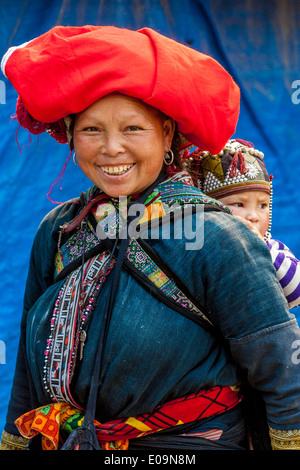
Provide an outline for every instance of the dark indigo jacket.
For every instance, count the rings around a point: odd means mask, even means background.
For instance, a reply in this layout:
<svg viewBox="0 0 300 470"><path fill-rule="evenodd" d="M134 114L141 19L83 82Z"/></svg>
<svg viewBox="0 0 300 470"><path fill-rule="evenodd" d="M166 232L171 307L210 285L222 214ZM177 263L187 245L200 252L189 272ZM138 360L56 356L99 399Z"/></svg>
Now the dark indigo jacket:
<svg viewBox="0 0 300 470"><path fill-rule="evenodd" d="M159 404L209 386L220 385L241 385L247 379L253 386L262 392L266 403L268 423L276 429L300 429L300 382L299 365L293 359L295 341L300 341L300 332L295 319L289 312L286 300L277 279L268 248L245 226L229 214L218 212L205 212L204 243L202 249L186 251L185 240L149 239L149 243L162 259L173 271L197 300L205 306L213 323L223 334L224 342L189 319L176 312L152 296L126 271L122 271L118 293L114 307L105 354L102 386L98 396L97 419L101 422L150 411ZM64 280L54 283L54 259L57 249L59 227L74 218L79 210L78 199L53 209L41 223L34 240L24 301L20 345L15 376L5 429L12 434L18 434L13 421L25 412L51 401L43 386L42 379L45 346L49 333L49 325L53 304ZM72 392L82 406L86 404L99 330L102 326L103 308L110 288L111 276L104 285L90 324L82 364L72 382Z"/></svg>

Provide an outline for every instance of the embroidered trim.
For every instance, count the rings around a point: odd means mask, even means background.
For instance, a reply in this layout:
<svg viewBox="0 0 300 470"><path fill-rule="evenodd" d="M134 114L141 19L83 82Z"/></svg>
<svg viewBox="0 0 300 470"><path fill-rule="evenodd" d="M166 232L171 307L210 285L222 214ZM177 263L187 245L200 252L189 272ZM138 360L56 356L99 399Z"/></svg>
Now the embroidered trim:
<svg viewBox="0 0 300 470"><path fill-rule="evenodd" d="M173 300L182 307L205 319L210 324L211 324L210 320L195 306L166 274L155 264L151 258L142 248L136 240L130 240L129 246L126 255L127 259L161 291L165 295Z"/></svg>
<svg viewBox="0 0 300 470"><path fill-rule="evenodd" d="M300 450L300 429L290 430L279 430L269 427L269 432L271 440L271 445L273 450Z"/></svg>
<svg viewBox="0 0 300 470"><path fill-rule="evenodd" d="M170 181L164 182L159 185L158 188L160 192L161 198L162 203L168 205L171 209L174 204L176 205L179 204L180 206L196 204L207 204L215 206L220 208L229 213L231 213L230 209L223 205L220 201L216 200L209 196L205 195L197 188L189 185L184 182L180 181L177 182Z"/></svg>
<svg viewBox="0 0 300 470"><path fill-rule="evenodd" d="M94 231L89 221L85 228L81 228L67 240L68 241L59 248L54 261L55 270L54 277L56 278L61 271L70 263L78 258L82 255L83 250L88 251L93 248L98 244L99 244L99 240Z"/></svg>
<svg viewBox="0 0 300 470"><path fill-rule="evenodd" d="M78 407L80 406L72 400L69 388L74 372L80 337L79 333L82 331L89 319L95 305L101 287L105 279L115 264L115 260L113 258L107 268L111 253L105 252L85 262L83 270L83 278L81 278L81 267L73 271L67 278L56 300L51 320L50 333L44 353L45 356L43 380L45 389L54 401L64 401Z"/></svg>
<svg viewBox="0 0 300 470"><path fill-rule="evenodd" d="M28 442L28 439L21 436L17 436L9 433L5 431L3 431L1 438L0 446L0 450L26 450Z"/></svg>

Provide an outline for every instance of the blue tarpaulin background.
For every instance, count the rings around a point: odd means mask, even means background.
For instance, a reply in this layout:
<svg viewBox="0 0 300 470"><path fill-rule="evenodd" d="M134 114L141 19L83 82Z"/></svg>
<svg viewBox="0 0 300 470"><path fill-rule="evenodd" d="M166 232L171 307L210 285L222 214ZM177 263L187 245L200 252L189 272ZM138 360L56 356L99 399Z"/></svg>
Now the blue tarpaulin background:
<svg viewBox="0 0 300 470"><path fill-rule="evenodd" d="M300 2L296 0L267 0L242 2L234 0L51 0L30 1L26 0L0 0L0 52L1 58L9 47L21 44L45 32L55 25L73 25L78 26L86 24L111 25L136 29L146 26L214 57L230 72L240 87L242 96L240 118L235 136L248 140L265 153L265 160L269 170L274 176L273 237L282 240L299 258L300 220L300 132ZM16 92L3 75L0 84L0 206L1 228L0 259L0 299L1 303L0 326L0 433L4 425L17 350L22 303L29 256L33 237L40 221L53 206L46 197L50 186L60 172L69 154L68 146L56 143L48 134L30 138L24 130L20 129L17 135L20 151L16 139L18 123L10 118L15 112ZM61 183L52 192L53 201L66 201L91 185L77 166L70 162Z"/></svg>

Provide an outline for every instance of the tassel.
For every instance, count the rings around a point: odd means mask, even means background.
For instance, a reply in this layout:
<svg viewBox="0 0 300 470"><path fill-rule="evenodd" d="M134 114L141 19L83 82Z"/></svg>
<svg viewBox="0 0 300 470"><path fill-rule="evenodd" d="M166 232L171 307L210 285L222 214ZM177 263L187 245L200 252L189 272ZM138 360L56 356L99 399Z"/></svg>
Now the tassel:
<svg viewBox="0 0 300 470"><path fill-rule="evenodd" d="M241 174L246 174L244 173L248 172L248 168L246 166L245 159L243 153L240 151L242 150L239 150L235 152L234 156L230 165L230 172L229 174L230 178L237 176L237 172L238 160L240 163L240 168L239 170Z"/></svg>
<svg viewBox="0 0 300 470"><path fill-rule="evenodd" d="M72 153L72 151L71 151L68 156L62 169L60 173L53 183L51 185L47 194L47 197L50 202L56 204L62 204L63 202L52 201L51 196L52 191L53 189L60 180L62 181L64 173L66 169L68 163L71 157ZM62 189L61 185L60 188L61 189Z"/></svg>
<svg viewBox="0 0 300 470"><path fill-rule="evenodd" d="M248 172L248 168L246 168L246 164L245 159L243 154L240 149L239 151L240 165L240 173L242 174L246 174L244 173Z"/></svg>
<svg viewBox="0 0 300 470"><path fill-rule="evenodd" d="M65 126L64 119L59 119L58 121L51 123L45 123L37 120L29 113L24 104L20 96L17 98L16 113L12 118L17 120L21 126L28 130L32 134L37 135L47 131L57 142L62 143L68 143Z"/></svg>
<svg viewBox="0 0 300 470"><path fill-rule="evenodd" d="M230 172L229 174L230 178L237 176L237 170L238 156L239 158L238 152L235 152L234 156L230 165Z"/></svg>
<svg viewBox="0 0 300 470"><path fill-rule="evenodd" d="M242 139L235 139L232 141L237 142L239 142L240 143L246 147L250 147L254 148L254 144L248 141L246 141Z"/></svg>
<svg viewBox="0 0 300 470"><path fill-rule="evenodd" d="M12 119L17 119L20 125L26 129L31 133L35 135L42 133L46 131L46 124L42 122L35 120L27 110L22 100L19 95L17 100L16 115L12 116Z"/></svg>
<svg viewBox="0 0 300 470"><path fill-rule="evenodd" d="M66 134L66 130L65 126L64 119L61 119L53 123L47 125L47 132L59 143L68 143L67 135Z"/></svg>

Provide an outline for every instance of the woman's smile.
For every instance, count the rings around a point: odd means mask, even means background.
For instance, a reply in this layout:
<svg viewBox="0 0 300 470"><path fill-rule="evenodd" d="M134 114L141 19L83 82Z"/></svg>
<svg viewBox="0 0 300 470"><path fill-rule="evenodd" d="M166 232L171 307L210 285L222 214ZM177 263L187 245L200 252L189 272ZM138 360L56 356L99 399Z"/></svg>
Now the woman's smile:
<svg viewBox="0 0 300 470"><path fill-rule="evenodd" d="M101 170L106 174L112 176L120 176L126 174L132 169L135 164L133 163L132 164L113 166L102 166L98 165Z"/></svg>

